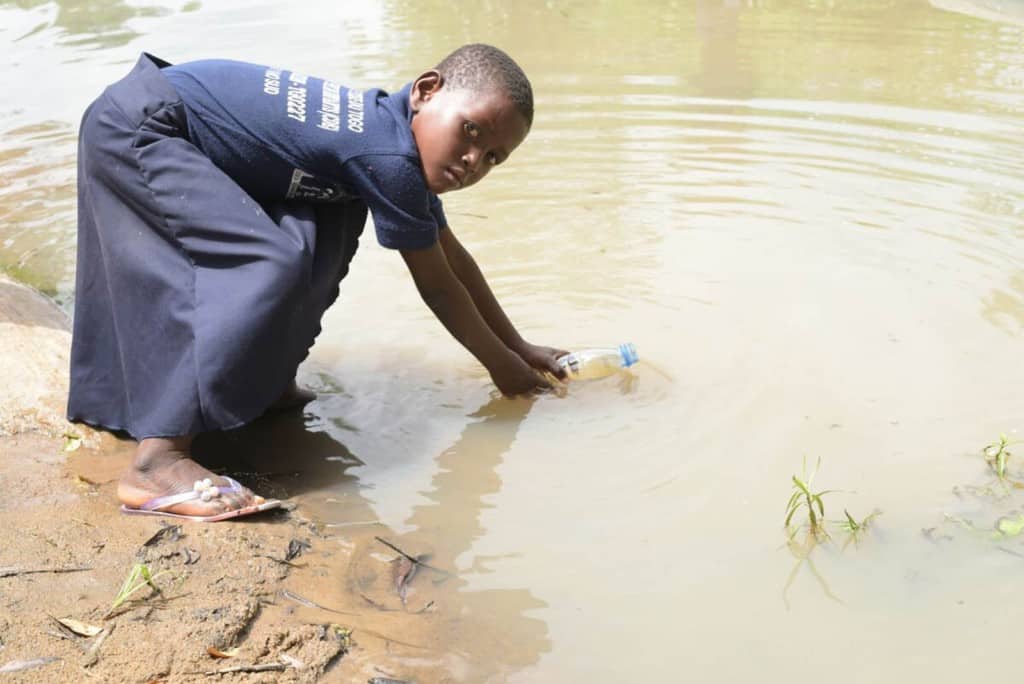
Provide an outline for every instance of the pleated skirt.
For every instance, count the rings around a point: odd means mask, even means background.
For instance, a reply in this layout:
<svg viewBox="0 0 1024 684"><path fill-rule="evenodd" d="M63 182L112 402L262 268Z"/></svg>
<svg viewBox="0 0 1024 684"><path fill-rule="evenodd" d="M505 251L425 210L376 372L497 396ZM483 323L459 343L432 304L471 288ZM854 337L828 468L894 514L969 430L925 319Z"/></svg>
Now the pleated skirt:
<svg viewBox="0 0 1024 684"><path fill-rule="evenodd" d="M287 388L320 331L321 315L335 301L368 216L364 203L323 204L259 203L209 160L188 138L185 107L159 70L167 63L144 54L129 75L108 88L86 111L80 128L78 166L78 242L68 419L128 433L135 438L179 436L240 426L260 416Z"/></svg>

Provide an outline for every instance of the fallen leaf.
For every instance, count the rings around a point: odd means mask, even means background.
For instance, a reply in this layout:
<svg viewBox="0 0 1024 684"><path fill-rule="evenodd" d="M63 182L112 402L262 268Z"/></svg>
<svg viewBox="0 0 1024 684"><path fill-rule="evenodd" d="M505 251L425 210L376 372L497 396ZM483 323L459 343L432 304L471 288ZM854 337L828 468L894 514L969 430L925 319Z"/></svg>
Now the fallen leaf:
<svg viewBox="0 0 1024 684"><path fill-rule="evenodd" d="M73 433L66 433L63 435L64 441L64 445L63 450L66 452L72 452L80 448L82 441L81 436Z"/></svg>
<svg viewBox="0 0 1024 684"><path fill-rule="evenodd" d="M207 649L208 654L215 658L232 658L237 656L239 651L238 647L225 650L221 650L215 647L210 646Z"/></svg>
<svg viewBox="0 0 1024 684"><path fill-rule="evenodd" d="M285 561L291 561L303 553L303 551L311 548L311 544L308 540L292 539L289 543L287 551L285 555Z"/></svg>
<svg viewBox="0 0 1024 684"><path fill-rule="evenodd" d="M402 555L392 560L392 570L394 585L397 593L403 605L405 604L407 596L407 585L412 579L416 572L418 565Z"/></svg>
<svg viewBox="0 0 1024 684"><path fill-rule="evenodd" d="M103 628L92 625L70 618L60 618L56 620L62 625L76 634L86 637L91 637L100 633Z"/></svg>

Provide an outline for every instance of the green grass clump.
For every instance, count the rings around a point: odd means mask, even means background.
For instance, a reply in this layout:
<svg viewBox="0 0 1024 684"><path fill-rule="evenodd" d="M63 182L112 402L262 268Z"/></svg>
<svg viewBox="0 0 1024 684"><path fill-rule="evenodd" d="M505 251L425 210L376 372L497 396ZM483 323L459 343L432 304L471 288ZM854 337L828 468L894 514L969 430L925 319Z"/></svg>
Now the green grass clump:
<svg viewBox="0 0 1024 684"><path fill-rule="evenodd" d="M816 539L828 538L828 534L824 527L825 510L823 497L836 490L812 491L813 480L820 466L820 456L813 471L807 476L806 461L805 457L801 476L792 475L792 483L793 491L786 507L785 528L795 535L795 529L791 527L793 519L801 509L805 509L807 514L809 531Z"/></svg>
<svg viewBox="0 0 1024 684"><path fill-rule="evenodd" d="M131 570L114 601L110 609L110 613L114 611L131 597L135 593L148 585L155 593L162 594L161 589L155 583L156 579L170 572L166 570L153 574L147 565L140 563L136 563Z"/></svg>

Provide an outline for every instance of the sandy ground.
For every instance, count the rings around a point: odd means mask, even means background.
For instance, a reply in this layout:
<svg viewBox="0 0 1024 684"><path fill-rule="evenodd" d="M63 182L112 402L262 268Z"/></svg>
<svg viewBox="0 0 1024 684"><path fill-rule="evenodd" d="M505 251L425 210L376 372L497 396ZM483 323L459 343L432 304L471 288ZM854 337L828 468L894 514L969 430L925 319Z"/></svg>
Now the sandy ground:
<svg viewBox="0 0 1024 684"><path fill-rule="evenodd" d="M115 498L116 477L129 461L134 444L63 422L69 336L66 316L41 295L0 277L0 378L5 386L0 408L0 681L192 682L207 681L254 682L479 681L440 638L458 617L451 589L419 572L405 602L397 596L395 576L407 570L409 563L374 539L372 532L342 539L326 536L295 507L234 522L173 525L165 518L120 515ZM115 600L134 567L141 564L154 574L156 590L144 585L116 608ZM322 596L330 596L334 605L323 606Z"/></svg>

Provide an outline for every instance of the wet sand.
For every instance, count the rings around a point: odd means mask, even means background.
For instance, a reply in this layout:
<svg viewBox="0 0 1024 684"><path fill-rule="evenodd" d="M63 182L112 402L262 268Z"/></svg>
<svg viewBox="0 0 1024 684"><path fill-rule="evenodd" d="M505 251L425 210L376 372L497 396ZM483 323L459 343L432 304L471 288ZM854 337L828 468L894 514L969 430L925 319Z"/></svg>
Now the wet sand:
<svg viewBox="0 0 1024 684"><path fill-rule="evenodd" d="M444 575L422 568L409 581L404 601L398 596L393 579L398 554L379 542L370 529L342 537L327 534L295 508L240 521L214 524L185 523L153 538L173 521L165 518L124 516L118 512L115 491L118 474L129 462L134 443L63 422L68 335L66 316L42 295L3 278L0 282L0 371L11 389L0 400L0 614L0 671L43 661L16 671L17 681L208 681L208 673L228 668L281 668L230 675L238 682L361 681L381 676L420 682L447 681L458 665L437 638L439 622L447 621ZM158 576L159 594L145 587L116 609L111 607L131 569L141 562ZM91 637L77 636L54 621L69 618L104 630ZM235 654L232 658L214 658L209 649Z"/></svg>

